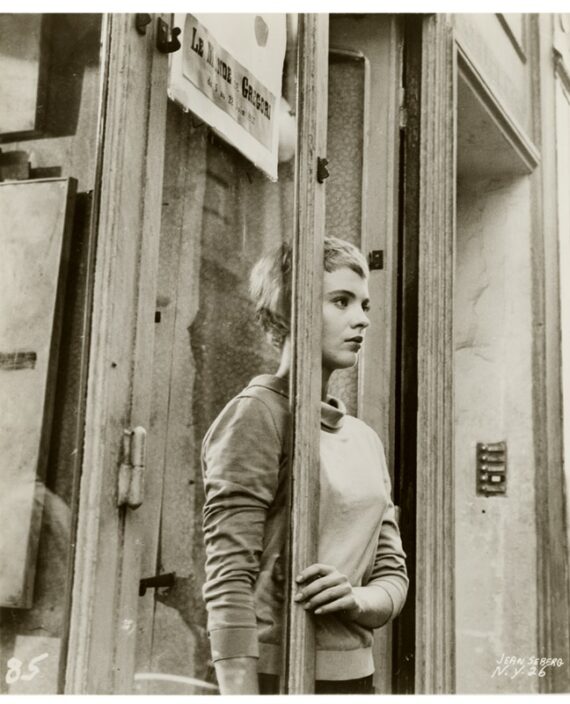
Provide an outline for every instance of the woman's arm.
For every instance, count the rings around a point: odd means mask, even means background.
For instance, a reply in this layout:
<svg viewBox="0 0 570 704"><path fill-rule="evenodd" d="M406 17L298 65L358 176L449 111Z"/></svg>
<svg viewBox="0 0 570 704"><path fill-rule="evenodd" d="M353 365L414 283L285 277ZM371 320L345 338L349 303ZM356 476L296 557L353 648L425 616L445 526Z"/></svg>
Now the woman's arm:
<svg viewBox="0 0 570 704"><path fill-rule="evenodd" d="M205 496L203 523L206 552L206 579L203 589L208 615L208 625L212 654L222 693L237 693L245 686L250 692L256 683L255 668L259 651L256 615L254 607L253 590L259 571L259 564L263 545L267 512L274 500L278 485L282 444L269 408L257 398L238 397L225 408L206 435L203 445L203 461Z"/></svg>
<svg viewBox="0 0 570 704"><path fill-rule="evenodd" d="M221 695L228 694L259 694L259 688L257 672L257 658L249 657L238 657L216 661L215 668L219 687Z"/></svg>
<svg viewBox="0 0 570 704"><path fill-rule="evenodd" d="M350 619L365 627L372 629L378 628L386 624L393 616L393 606L391 598L384 589L369 585L371 586L357 587L353 588L355 598L357 605L357 610L347 615Z"/></svg>
<svg viewBox="0 0 570 704"><path fill-rule="evenodd" d="M406 566L406 555L403 549L394 505L390 497L388 506L384 514L372 569L363 588L385 592L392 604L392 611L388 620L392 619L399 615L406 601L409 583ZM391 493L390 479L386 469L385 474L385 483L389 498Z"/></svg>

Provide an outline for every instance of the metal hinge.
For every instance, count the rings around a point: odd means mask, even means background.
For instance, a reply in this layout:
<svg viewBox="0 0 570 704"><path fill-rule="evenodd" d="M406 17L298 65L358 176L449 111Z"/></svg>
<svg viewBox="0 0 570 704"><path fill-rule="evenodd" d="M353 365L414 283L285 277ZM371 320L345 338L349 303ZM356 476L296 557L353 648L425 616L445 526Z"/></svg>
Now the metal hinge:
<svg viewBox="0 0 570 704"><path fill-rule="evenodd" d="M317 159L317 181L322 184L330 175L327 167L329 163L327 158L319 157Z"/></svg>
<svg viewBox="0 0 570 704"><path fill-rule="evenodd" d="M132 509L136 509L142 504L144 496L144 474L146 455L146 431L143 427L139 426L132 430L124 429L122 443L122 461L119 469L117 506L125 505Z"/></svg>
<svg viewBox="0 0 570 704"><path fill-rule="evenodd" d="M369 252L368 259L369 270L382 270L384 267L384 254L383 250L374 250Z"/></svg>
<svg viewBox="0 0 570 704"><path fill-rule="evenodd" d="M181 48L181 44L178 38L182 30L178 27L170 27L162 18L158 18L157 23L156 46L160 52L166 54L176 52Z"/></svg>

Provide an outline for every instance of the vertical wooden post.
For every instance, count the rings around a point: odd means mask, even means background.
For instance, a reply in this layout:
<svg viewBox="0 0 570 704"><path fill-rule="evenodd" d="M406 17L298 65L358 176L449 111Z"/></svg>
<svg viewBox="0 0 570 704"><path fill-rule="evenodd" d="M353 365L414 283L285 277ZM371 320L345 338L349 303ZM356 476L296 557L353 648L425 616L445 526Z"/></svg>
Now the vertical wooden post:
<svg viewBox="0 0 570 704"><path fill-rule="evenodd" d="M454 558L453 449L453 261L455 218L455 81L456 71L453 33L446 16L438 14L424 18L422 37L419 230L419 274L417 411L417 503L416 594L416 693L453 693L455 688Z"/></svg>
<svg viewBox="0 0 570 704"><path fill-rule="evenodd" d="M292 424L290 567L287 650L286 657L288 694L305 694L314 692L315 666L314 627L311 618L292 598L295 592L295 578L302 569L316 561L317 555L321 377L321 334L323 249L325 217L325 187L317 181L318 157L325 157L328 89L328 15L309 14L299 16L298 98L297 102L298 134L295 189L295 223L293 247L292 332L292 361L290 381Z"/></svg>
<svg viewBox="0 0 570 704"><path fill-rule="evenodd" d="M168 58L156 50L156 21L153 20L152 42L147 43L147 76L146 127L144 149L144 164L141 175L140 207L141 211L140 248L137 276L137 315L133 354L130 428L142 425L149 429L151 416L152 386L149 382L153 366L154 334L155 323L153 314L156 303L164 163L167 100L164 89L167 80ZM116 629L116 652L114 660L114 694L132 694L134 681L137 628L125 628L125 623L137 623L139 608L138 582L141 577L141 537L148 518L146 512L127 510L125 517L119 600L120 621Z"/></svg>

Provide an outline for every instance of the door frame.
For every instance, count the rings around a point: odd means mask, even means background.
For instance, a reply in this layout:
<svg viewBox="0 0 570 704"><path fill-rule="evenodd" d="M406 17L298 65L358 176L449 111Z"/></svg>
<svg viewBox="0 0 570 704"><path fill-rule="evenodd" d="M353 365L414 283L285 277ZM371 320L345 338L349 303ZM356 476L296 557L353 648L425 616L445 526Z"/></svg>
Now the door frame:
<svg viewBox="0 0 570 704"><path fill-rule="evenodd" d="M142 36L136 29L134 14L106 14L102 34L102 106L98 129L99 154L94 207L97 233L84 446L80 493L65 694L126 693L131 688L140 568L139 514L131 509L117 506L117 480L124 430L149 424L151 393L148 381L152 363L160 207L166 93L165 86L168 58L156 50L156 14Z"/></svg>
<svg viewBox="0 0 570 704"><path fill-rule="evenodd" d="M453 414L453 291L455 215L456 58L453 32L446 14L408 15L405 19L404 80L406 124L402 134L399 269L398 359L396 433L397 500L402 508L400 526L412 571L408 602L395 625L394 663L394 690L398 693L453 693L455 689Z"/></svg>
<svg viewBox="0 0 570 704"><path fill-rule="evenodd" d="M453 379L454 352L453 335L453 301L455 226L457 77L455 42L452 28L446 14L432 14L422 18L422 49L420 151L419 246L417 466L416 599L416 693L455 693L454 479L453 474L454 451L453 438L454 408Z"/></svg>

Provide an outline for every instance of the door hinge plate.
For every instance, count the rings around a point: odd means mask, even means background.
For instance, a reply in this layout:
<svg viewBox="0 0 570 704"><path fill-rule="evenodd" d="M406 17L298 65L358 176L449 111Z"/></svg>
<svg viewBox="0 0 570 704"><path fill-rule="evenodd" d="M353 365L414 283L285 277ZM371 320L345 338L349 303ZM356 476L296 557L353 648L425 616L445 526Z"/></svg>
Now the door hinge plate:
<svg viewBox="0 0 570 704"><path fill-rule="evenodd" d="M369 270L382 270L384 267L384 250L374 250L369 252L368 259Z"/></svg>
<svg viewBox="0 0 570 704"><path fill-rule="evenodd" d="M327 158L322 157L318 157L317 162L317 179L318 183L322 184L329 176L328 166L329 162Z"/></svg>
<svg viewBox="0 0 570 704"><path fill-rule="evenodd" d="M136 509L142 504L144 496L144 474L146 458L146 431L143 427L139 426L132 430L124 429L122 439L122 458L118 476L118 483L117 506L127 506L132 509Z"/></svg>

